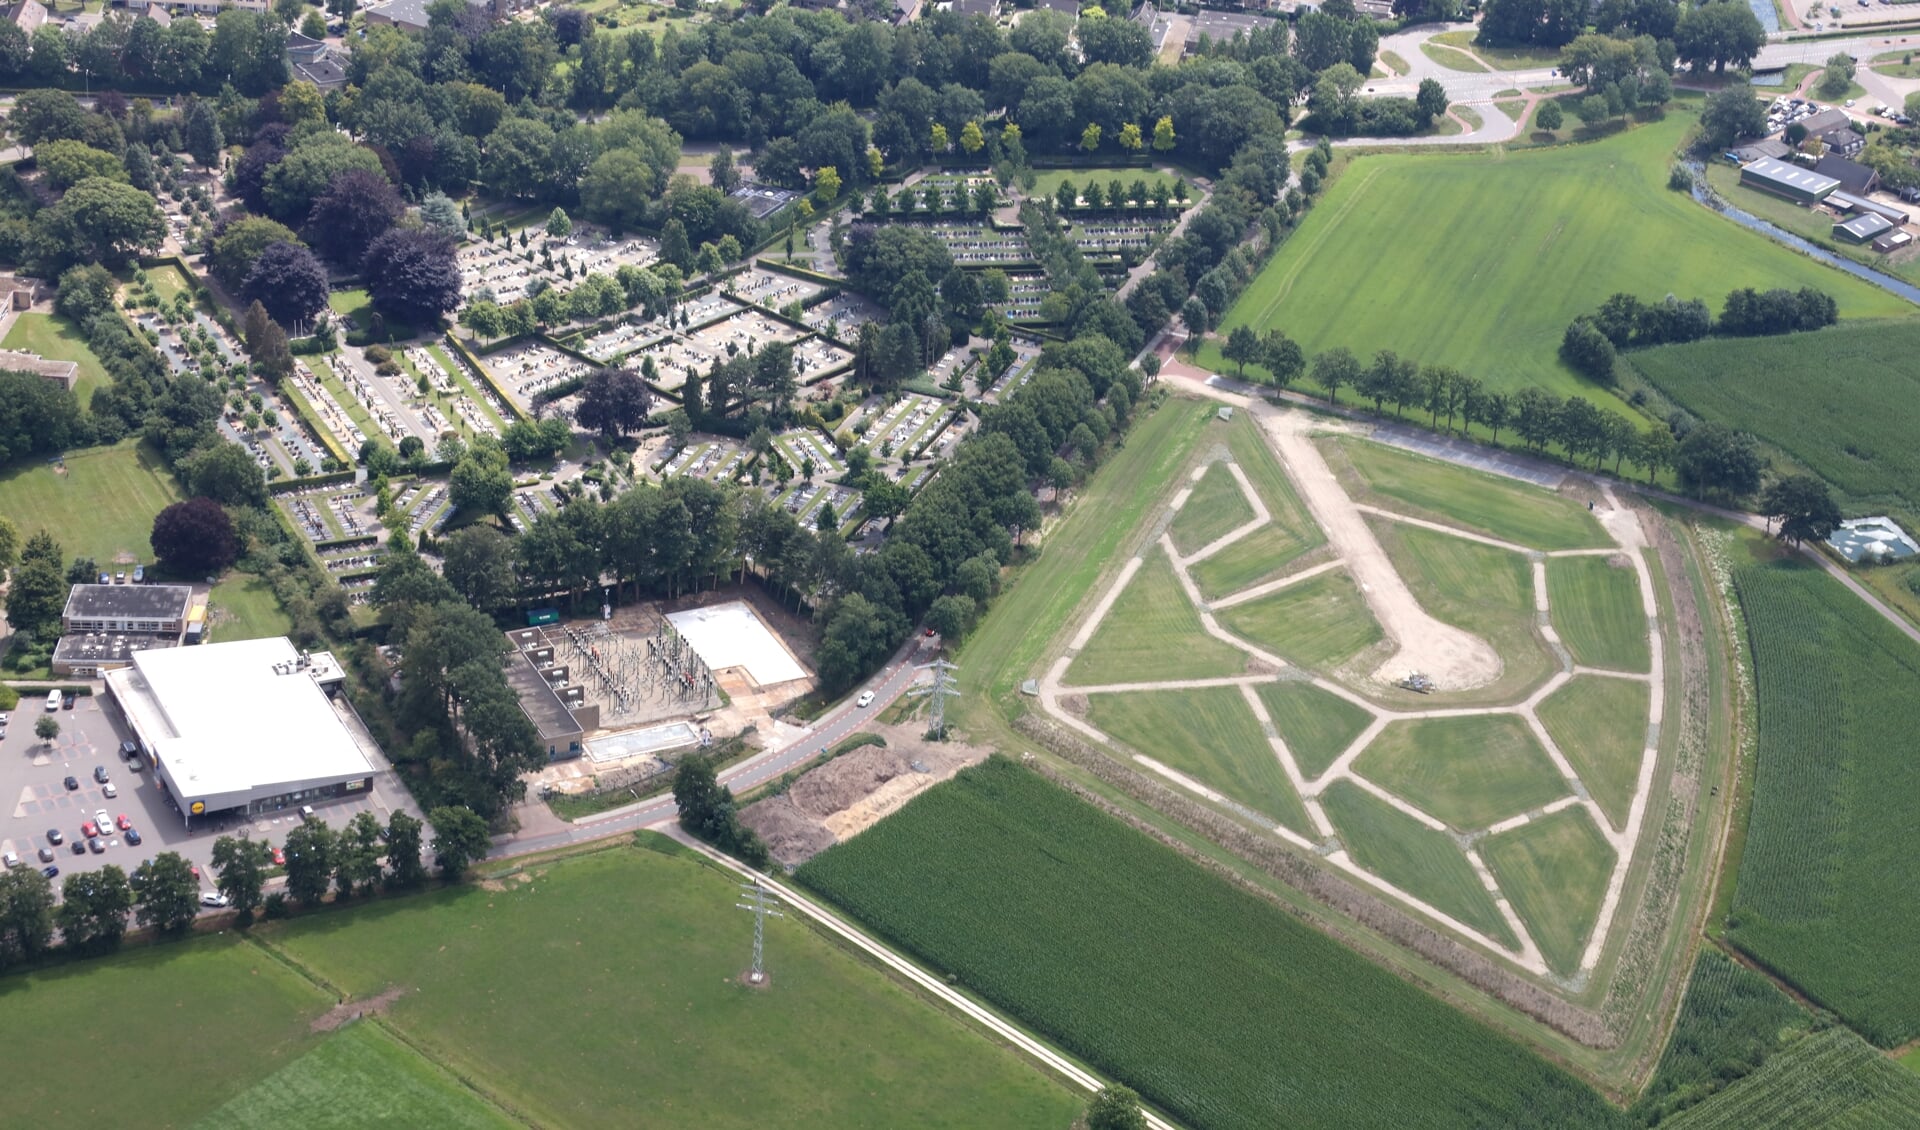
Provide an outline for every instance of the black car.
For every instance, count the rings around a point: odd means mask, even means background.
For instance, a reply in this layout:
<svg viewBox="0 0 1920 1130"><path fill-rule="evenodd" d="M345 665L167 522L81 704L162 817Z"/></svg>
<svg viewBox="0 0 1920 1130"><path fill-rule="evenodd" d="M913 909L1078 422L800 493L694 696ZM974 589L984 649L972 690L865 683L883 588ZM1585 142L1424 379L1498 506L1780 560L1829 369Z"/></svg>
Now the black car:
<svg viewBox="0 0 1920 1130"><path fill-rule="evenodd" d="M49 828L46 833L46 837L49 843L54 845L58 845L64 842L64 835L58 828Z"/></svg>
<svg viewBox="0 0 1920 1130"><path fill-rule="evenodd" d="M139 845L142 841L142 837L136 828L127 828L124 833L124 839L127 844L132 845Z"/></svg>
<svg viewBox="0 0 1920 1130"><path fill-rule="evenodd" d="M85 855L87 851L85 843L79 840L75 840L70 847L71 853L75 855Z"/></svg>
<svg viewBox="0 0 1920 1130"><path fill-rule="evenodd" d="M105 767L103 765L96 766L93 772L93 777L96 783L104 784L108 782L109 776Z"/></svg>
<svg viewBox="0 0 1920 1130"><path fill-rule="evenodd" d="M120 744L120 752L123 757L132 757L138 754L138 744L128 739Z"/></svg>
<svg viewBox="0 0 1920 1130"><path fill-rule="evenodd" d="M43 875L50 880L58 877L60 873L59 867L50 865L42 869Z"/></svg>
<svg viewBox="0 0 1920 1130"><path fill-rule="evenodd" d="M73 710L77 701L77 695L69 693L63 696L62 705L62 710Z"/></svg>
<svg viewBox="0 0 1920 1130"><path fill-rule="evenodd" d="M73 776L67 776L64 781L65 788L69 791L76 791L80 788L80 784L77 778Z"/></svg>

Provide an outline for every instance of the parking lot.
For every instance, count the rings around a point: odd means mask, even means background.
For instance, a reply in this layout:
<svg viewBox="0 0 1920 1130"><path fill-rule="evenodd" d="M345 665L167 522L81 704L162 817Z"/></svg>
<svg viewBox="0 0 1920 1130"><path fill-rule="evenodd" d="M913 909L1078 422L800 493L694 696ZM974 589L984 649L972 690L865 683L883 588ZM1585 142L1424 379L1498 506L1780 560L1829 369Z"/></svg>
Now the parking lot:
<svg viewBox="0 0 1920 1130"><path fill-rule="evenodd" d="M133 737L116 707L105 697L81 696L73 709L56 713L62 733L50 744L36 739L33 726L44 714L43 697L26 690L0 738L0 796L13 798L14 804L0 811L0 853L15 852L24 867L57 867L56 888L67 874L113 864L130 874L144 861L165 850L178 852L201 870L203 890L212 890L211 855L217 837L245 833L278 847L299 818L297 807L252 817L218 814L196 820L191 829L154 781L151 769L134 770L120 753L121 743ZM339 829L361 811L371 810L383 823L396 806L417 816L421 813L382 761L372 792L316 804L316 815ZM99 840L102 852L88 852L81 827L101 809L115 819L124 814L142 842L135 846L117 826ZM48 830L58 830L63 843L50 844ZM95 769L105 770L106 786L95 781ZM51 864L40 859L43 847L52 851ZM66 788L67 777L74 778L77 789ZM81 855L72 854L75 843L82 845Z"/></svg>

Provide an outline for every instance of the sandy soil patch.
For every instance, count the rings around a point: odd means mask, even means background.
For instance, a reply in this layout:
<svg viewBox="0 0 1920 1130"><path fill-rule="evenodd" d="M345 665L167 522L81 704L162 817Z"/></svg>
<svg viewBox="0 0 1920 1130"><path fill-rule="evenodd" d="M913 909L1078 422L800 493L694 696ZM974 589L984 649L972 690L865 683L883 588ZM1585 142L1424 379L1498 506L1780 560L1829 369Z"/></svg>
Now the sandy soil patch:
<svg viewBox="0 0 1920 1130"><path fill-rule="evenodd" d="M396 1000L408 991L401 987L390 987L374 997L361 1001L344 1001L310 1023L310 1030L314 1032L330 1032L336 1030L348 1022L369 1015L383 1013Z"/></svg>

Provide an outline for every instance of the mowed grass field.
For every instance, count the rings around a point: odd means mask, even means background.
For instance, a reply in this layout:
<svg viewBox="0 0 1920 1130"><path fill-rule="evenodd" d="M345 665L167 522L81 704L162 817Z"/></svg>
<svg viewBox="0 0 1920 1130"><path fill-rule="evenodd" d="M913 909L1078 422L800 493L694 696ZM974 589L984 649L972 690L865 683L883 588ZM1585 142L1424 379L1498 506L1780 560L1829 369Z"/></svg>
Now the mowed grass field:
<svg viewBox="0 0 1920 1130"><path fill-rule="evenodd" d="M1920 514L1920 446L1913 439L1920 430L1920 320L1841 326L1817 332L1750 339L1725 339L1635 351L1628 358L1647 380L1692 413L1756 434L1831 483L1848 513L1890 512L1911 524Z"/></svg>
<svg viewBox="0 0 1920 1130"><path fill-rule="evenodd" d="M1636 785L1646 742L1651 690L1646 682L1593 675L1578 675L1541 701L1536 710L1543 725L1615 828L1623 829Z"/></svg>
<svg viewBox="0 0 1920 1130"><path fill-rule="evenodd" d="M491 889L470 885L256 929L288 957L359 999L404 988L385 1018L412 1044L528 1121L547 1126L678 1125L720 1128L778 1125L970 1127L978 1111L992 1110L1010 1125L1067 1126L1079 1104L1076 1097L1019 1058L790 918L767 921L769 990L748 990L735 981L750 959L751 922L734 907L737 882L688 854L626 846L532 869Z"/></svg>
<svg viewBox="0 0 1920 1130"><path fill-rule="evenodd" d="M225 642L283 636L292 632L292 619L281 606L269 583L263 578L252 574L230 573L212 588L209 600L209 614L212 619L209 635L211 642Z"/></svg>
<svg viewBox="0 0 1920 1130"><path fill-rule="evenodd" d="M1201 478L1192 488L1192 493L1177 513L1169 529L1171 540L1182 555L1190 555L1253 519L1256 515L1225 462L1214 462L1207 467Z"/></svg>
<svg viewBox="0 0 1920 1130"><path fill-rule="evenodd" d="M1334 782L1322 796L1322 804L1348 853L1356 863L1431 906L1510 947L1518 943L1491 896L1449 833L1432 829L1345 779Z"/></svg>
<svg viewBox="0 0 1920 1130"><path fill-rule="evenodd" d="M1483 841L1480 853L1551 968L1564 976L1576 972L1605 895L1608 877L1617 858L1585 808L1575 805Z"/></svg>
<svg viewBox="0 0 1920 1130"><path fill-rule="evenodd" d="M1275 1126L1352 1127L1620 1126L1620 1116L1589 1088L1276 906L1116 820L1009 760L994 758L925 793L854 839L826 850L801 868L797 878L928 963L1132 1088L1193 1130L1267 1130ZM1026 1124L975 1103L976 1125L1019 1126Z"/></svg>
<svg viewBox="0 0 1920 1130"><path fill-rule="evenodd" d="M1313 835L1304 807L1238 687L1212 687L1189 690L1133 692L1089 695L1089 722L1135 749L1304 835Z"/></svg>
<svg viewBox="0 0 1920 1130"><path fill-rule="evenodd" d="M1219 610L1215 615L1220 627L1297 665L1324 671L1337 667L1383 638L1382 630L1372 616L1351 576L1343 569L1332 570L1254 600Z"/></svg>
<svg viewBox="0 0 1920 1130"><path fill-rule="evenodd" d="M1148 547L1142 563L1084 649L1067 670L1068 683L1086 685L1238 675L1245 668L1246 654L1205 633L1197 611L1185 594L1165 553L1157 545Z"/></svg>
<svg viewBox="0 0 1920 1130"><path fill-rule="evenodd" d="M1364 440L1339 438L1320 441L1323 448L1336 447L1361 488L1357 501L1460 528L1531 549L1546 551L1605 547L1611 543L1591 513L1569 498L1502 476L1482 472Z"/></svg>
<svg viewBox="0 0 1920 1130"><path fill-rule="evenodd" d="M1209 431L1225 430L1227 447L1268 511L1271 522L1188 568L1201 593L1212 600L1286 574L1298 559L1324 543L1324 536L1307 512L1254 418L1242 412L1230 421L1210 423Z"/></svg>
<svg viewBox="0 0 1920 1130"><path fill-rule="evenodd" d="M1627 563L1614 564L1610 557L1584 556L1549 559L1545 565L1551 618L1558 635L1580 665L1644 673L1651 663L1647 624L1636 573Z"/></svg>
<svg viewBox="0 0 1920 1130"><path fill-rule="evenodd" d="M1461 831L1475 831L1566 795L1567 784L1520 717L1506 713L1393 722L1354 761L1354 769L1366 778Z"/></svg>
<svg viewBox="0 0 1920 1130"><path fill-rule="evenodd" d="M1731 289L1815 286L1837 297L1843 317L1893 317L1912 312L1909 304L1731 223L1665 187L1672 155L1696 119L1677 108L1664 119L1596 143L1500 155L1373 155L1353 161L1229 311L1218 332L1240 325L1283 328L1311 354L1339 344L1366 358L1385 347L1424 364L1450 364L1500 390L1543 384L1558 395L1581 394L1632 416L1612 394L1572 374L1556 357L1566 324L1616 292L1703 298L1716 308ZM1203 363L1220 367L1216 345L1202 352Z"/></svg>
<svg viewBox="0 0 1920 1130"><path fill-rule="evenodd" d="M1323 773L1374 719L1369 712L1339 696L1306 682L1284 681L1258 686L1256 691L1271 720L1304 776L1309 780Z"/></svg>
<svg viewBox="0 0 1920 1130"><path fill-rule="evenodd" d="M372 1022L355 1022L334 1034L304 1056L271 1075L196 1123L195 1130L253 1130L264 1126L280 1130L354 1130L365 1127L433 1127L448 1130L510 1130L522 1126Z"/></svg>
<svg viewBox="0 0 1920 1130"><path fill-rule="evenodd" d="M107 385L109 378L101 362L88 345L83 331L64 316L22 311L0 345L4 349L32 353L51 360L75 361L78 366L78 375L74 390L77 401L83 409L89 405L92 392Z"/></svg>
<svg viewBox="0 0 1920 1130"><path fill-rule="evenodd" d="M131 438L113 446L86 449L69 454L64 460L64 472L45 462L24 463L0 470L0 511L16 524L23 540L42 528L53 532L68 559L89 555L105 567L123 553L143 561L153 560L150 537L154 516L181 496L155 452Z"/></svg>
<svg viewBox="0 0 1920 1130"><path fill-rule="evenodd" d="M1914 818L1914 798L1920 795L1920 759L1914 756L1913 734L1920 723L1920 647L1821 570L1790 560L1738 568L1734 575L1749 632L1757 700L1757 738L1750 813L1728 921L1728 939L1882 1047L1897 1047L1920 1036L1920 929L1915 928L1915 907L1920 905L1920 824Z"/></svg>

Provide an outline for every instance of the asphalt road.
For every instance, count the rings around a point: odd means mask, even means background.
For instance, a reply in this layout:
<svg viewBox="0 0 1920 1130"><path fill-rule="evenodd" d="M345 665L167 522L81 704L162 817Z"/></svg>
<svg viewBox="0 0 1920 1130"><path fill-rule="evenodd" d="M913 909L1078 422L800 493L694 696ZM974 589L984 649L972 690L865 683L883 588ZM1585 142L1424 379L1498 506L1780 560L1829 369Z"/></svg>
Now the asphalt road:
<svg viewBox="0 0 1920 1130"><path fill-rule="evenodd" d="M853 705L858 694L850 694L838 710L815 723L802 738L782 748L764 751L721 772L718 779L739 795L815 758L857 730L904 694L915 678L915 663L926 657L921 650L922 637L915 636L861 689L874 691L874 702L864 709ZM677 807L670 795L577 822L565 831L498 840L487 857L497 859L545 851L667 824L677 819Z"/></svg>

